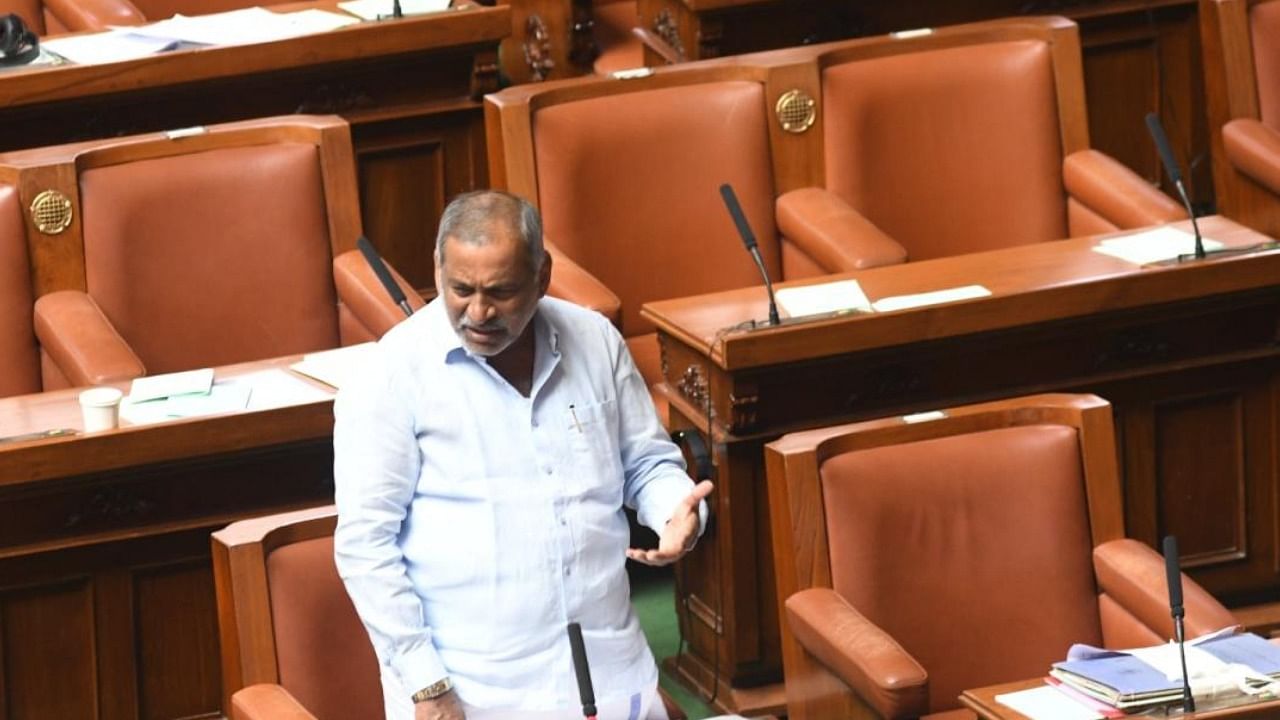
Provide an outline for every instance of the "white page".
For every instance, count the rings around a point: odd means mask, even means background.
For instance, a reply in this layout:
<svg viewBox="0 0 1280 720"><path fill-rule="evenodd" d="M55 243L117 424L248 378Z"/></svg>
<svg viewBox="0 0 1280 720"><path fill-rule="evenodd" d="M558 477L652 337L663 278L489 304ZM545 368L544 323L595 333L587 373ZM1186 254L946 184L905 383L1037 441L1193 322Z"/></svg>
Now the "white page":
<svg viewBox="0 0 1280 720"><path fill-rule="evenodd" d="M294 16L301 13L278 14L259 7L252 7L220 13L195 16L176 15L166 20L132 29L137 34L211 45L226 46L276 41L333 29L349 23L347 18L331 13L334 17L321 19L319 10L306 11L300 18Z"/></svg>
<svg viewBox="0 0 1280 720"><path fill-rule="evenodd" d="M995 696L996 701L1034 720L1104 720L1102 715L1074 700L1050 686L1044 686Z"/></svg>
<svg viewBox="0 0 1280 720"><path fill-rule="evenodd" d="M213 385L214 371L211 367L188 371L135 378L132 382L128 399L135 403L179 395L208 393Z"/></svg>
<svg viewBox="0 0 1280 720"><path fill-rule="evenodd" d="M181 395L144 401L127 398L121 403L120 417L134 425L150 424L174 419L204 416L243 410L247 405L253 389L248 385L228 382L215 385L207 393Z"/></svg>
<svg viewBox="0 0 1280 720"><path fill-rule="evenodd" d="M233 380L238 383L243 383L253 388L247 408L253 410L261 410L298 405L332 399L334 393L330 390L318 387L282 369L270 369L237 377Z"/></svg>
<svg viewBox="0 0 1280 720"><path fill-rule="evenodd" d="M341 9L365 20L375 20L390 17L393 11L393 0L349 0L337 4ZM401 0L401 8L403 16L414 15L443 11L450 7L450 0Z"/></svg>
<svg viewBox="0 0 1280 720"><path fill-rule="evenodd" d="M1193 234L1173 227L1163 226L1132 234L1103 240L1093 248L1094 251L1140 265L1175 259L1180 255L1189 255L1194 253L1195 245ZM1201 238L1205 250L1214 250L1223 248L1223 243L1207 238Z"/></svg>
<svg viewBox="0 0 1280 720"><path fill-rule="evenodd" d="M970 285L916 294L885 297L871 304L876 312L884 312L947 303L976 298L990 296L992 292L981 285Z"/></svg>
<svg viewBox="0 0 1280 720"><path fill-rule="evenodd" d="M304 355L303 360L290 366L290 369L339 389L346 382L355 377L368 362L376 344L371 342Z"/></svg>
<svg viewBox="0 0 1280 720"><path fill-rule="evenodd" d="M778 305L789 317L799 317L844 311L870 312L872 306L856 280L843 280L811 285L778 289L775 296Z"/></svg>
<svg viewBox="0 0 1280 720"><path fill-rule="evenodd" d="M125 29L114 29L103 32L52 38L42 41L42 47L72 62L79 64L96 64L130 60L148 56L174 48L178 44L174 39L141 35Z"/></svg>

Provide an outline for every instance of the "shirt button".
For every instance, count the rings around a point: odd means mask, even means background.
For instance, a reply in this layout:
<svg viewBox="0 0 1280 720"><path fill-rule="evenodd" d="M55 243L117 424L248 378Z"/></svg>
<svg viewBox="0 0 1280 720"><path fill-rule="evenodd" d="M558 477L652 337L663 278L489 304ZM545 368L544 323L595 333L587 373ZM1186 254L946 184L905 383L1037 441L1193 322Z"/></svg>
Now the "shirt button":
<svg viewBox="0 0 1280 720"><path fill-rule="evenodd" d="M552 475L552 468L548 466L544 466L543 468L543 472L548 475Z"/></svg>
<svg viewBox="0 0 1280 720"><path fill-rule="evenodd" d="M560 524L563 526L567 525L567 520L563 518L560 519Z"/></svg>

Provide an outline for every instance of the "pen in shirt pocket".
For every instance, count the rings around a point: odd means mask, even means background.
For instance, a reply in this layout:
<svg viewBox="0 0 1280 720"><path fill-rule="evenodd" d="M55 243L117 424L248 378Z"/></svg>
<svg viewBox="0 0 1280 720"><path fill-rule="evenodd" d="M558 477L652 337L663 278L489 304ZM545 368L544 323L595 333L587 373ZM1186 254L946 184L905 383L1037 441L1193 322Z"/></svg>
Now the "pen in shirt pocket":
<svg viewBox="0 0 1280 720"><path fill-rule="evenodd" d="M576 411L575 405L571 403L569 406L569 410L573 421L574 426L579 433L579 434L583 434L583 428L579 421Z"/></svg>

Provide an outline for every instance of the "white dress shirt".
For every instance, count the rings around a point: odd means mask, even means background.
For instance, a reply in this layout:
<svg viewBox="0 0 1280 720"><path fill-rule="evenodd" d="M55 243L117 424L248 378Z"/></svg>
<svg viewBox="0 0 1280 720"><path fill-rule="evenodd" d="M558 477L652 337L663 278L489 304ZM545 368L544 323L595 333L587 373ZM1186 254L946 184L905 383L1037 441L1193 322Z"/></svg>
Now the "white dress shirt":
<svg viewBox="0 0 1280 720"><path fill-rule="evenodd" d="M692 488L681 455L659 423L646 388L618 332L599 314L543 297L534 316L535 354L531 395L524 398L483 359L466 351L438 299L386 334L358 380L341 389L335 402L336 563L383 667L385 688L401 687L405 697L447 675L468 707L540 710L574 706L578 697L565 625L580 622L600 704L653 692L658 672L631 606L624 562L630 536L622 505L636 508L641 523L659 530Z"/></svg>

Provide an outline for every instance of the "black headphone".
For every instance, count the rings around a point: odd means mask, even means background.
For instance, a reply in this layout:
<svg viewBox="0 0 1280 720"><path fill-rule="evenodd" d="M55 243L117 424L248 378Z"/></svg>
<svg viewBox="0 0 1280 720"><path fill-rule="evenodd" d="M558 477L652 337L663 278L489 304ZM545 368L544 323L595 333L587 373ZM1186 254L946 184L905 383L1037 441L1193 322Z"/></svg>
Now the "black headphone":
<svg viewBox="0 0 1280 720"><path fill-rule="evenodd" d="M36 59L39 54L39 44L37 36L29 29L17 14L0 15L0 66L10 66L26 64Z"/></svg>

